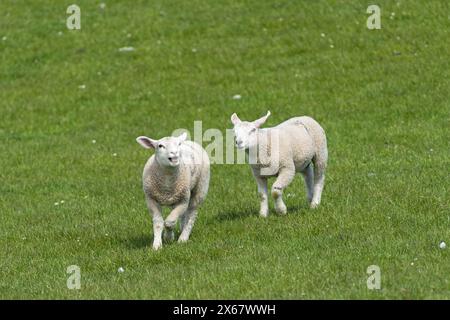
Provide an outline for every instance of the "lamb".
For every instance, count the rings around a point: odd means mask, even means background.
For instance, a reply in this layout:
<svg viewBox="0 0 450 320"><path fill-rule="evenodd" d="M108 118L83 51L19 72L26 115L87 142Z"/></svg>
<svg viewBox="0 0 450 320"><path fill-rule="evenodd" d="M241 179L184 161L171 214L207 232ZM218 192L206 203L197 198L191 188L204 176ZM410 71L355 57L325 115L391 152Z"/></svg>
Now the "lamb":
<svg viewBox="0 0 450 320"><path fill-rule="evenodd" d="M185 132L177 137L165 137L159 140L154 140L145 136L140 136L135 140L143 147L149 149L155 149L155 154L151 156L144 167L143 176L143 187L148 208L152 216L154 233L153 247L154 251L162 248L163 233L165 240L170 241L174 240L174 228L179 217L181 233L178 239L179 244L188 241L196 218L198 209L205 199L209 188L210 170L210 163L206 151L197 143L190 141L186 141L187 136ZM168 206L173 209L164 221L161 206Z"/></svg>
<svg viewBox="0 0 450 320"><path fill-rule="evenodd" d="M280 214L285 214L287 209L282 197L283 191L292 181L296 173L300 172L304 177L307 193L307 198L311 208L315 208L320 204L325 178L325 171L327 166L328 154L326 136L322 127L311 117L304 116L292 118L272 128L260 129L270 115L270 110L266 116L252 122L241 121L235 112L231 117L235 137L236 147L255 157L249 160L252 172L257 184L260 197L260 214L263 218L268 216L268 197L267 178L272 177L277 177L270 192L275 201L275 211Z"/></svg>

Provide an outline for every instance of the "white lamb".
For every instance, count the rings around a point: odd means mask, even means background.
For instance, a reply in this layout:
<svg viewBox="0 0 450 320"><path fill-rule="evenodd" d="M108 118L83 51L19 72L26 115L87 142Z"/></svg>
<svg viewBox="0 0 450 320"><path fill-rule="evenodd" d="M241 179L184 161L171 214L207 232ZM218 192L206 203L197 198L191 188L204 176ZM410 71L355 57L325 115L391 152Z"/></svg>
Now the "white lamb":
<svg viewBox="0 0 450 320"><path fill-rule="evenodd" d="M185 242L189 239L197 214L197 209L203 202L208 192L210 173L210 163L206 151L198 144L191 141L186 141L186 132L178 137L166 137L159 140L154 140L145 136L141 136L136 139L139 144L148 149L155 149L155 155L151 156L144 167L143 176L143 187L148 208L153 218L154 240L152 249L159 250L162 246L162 237L164 229L164 239L169 240L174 240L174 228L178 219L181 218L180 223L181 233L177 242ZM164 222L161 206L170 206L172 210Z"/></svg>
<svg viewBox="0 0 450 320"><path fill-rule="evenodd" d="M253 122L241 121L235 112L230 118L234 126L234 130L237 148L246 150L247 154L256 155L253 162L250 158L252 171L258 186L258 192L261 198L260 215L264 217L268 216L268 197L267 178L276 177L271 192L275 202L275 208L278 213L285 214L287 210L282 198L283 191L293 180L296 172L301 172L305 181L308 200L311 208L315 208L320 204L322 191L323 190L328 156L326 136L321 126L312 118L305 116L292 118L272 128L260 129L270 115L270 110L267 115Z"/></svg>

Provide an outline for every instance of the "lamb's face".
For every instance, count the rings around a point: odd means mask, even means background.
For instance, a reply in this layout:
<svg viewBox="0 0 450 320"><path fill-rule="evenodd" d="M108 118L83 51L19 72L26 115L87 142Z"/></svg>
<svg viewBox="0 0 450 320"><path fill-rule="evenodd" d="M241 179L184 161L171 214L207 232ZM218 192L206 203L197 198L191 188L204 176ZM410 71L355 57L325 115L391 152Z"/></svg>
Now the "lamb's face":
<svg viewBox="0 0 450 320"><path fill-rule="evenodd" d="M180 139L173 137L167 137L159 140L155 149L156 151L155 156L159 164L163 166L170 167L175 167L180 164L181 148L182 141Z"/></svg>
<svg viewBox="0 0 450 320"><path fill-rule="evenodd" d="M251 122L244 121L235 125L233 129L235 137L235 144L238 149L246 149L251 148L257 145L257 127Z"/></svg>
<svg viewBox="0 0 450 320"><path fill-rule="evenodd" d="M136 139L138 143L142 145L145 148L151 148L155 149L155 153L156 161L161 165L167 167L175 167L179 166L180 162L181 152L181 144L185 141L187 136L186 133L184 133L178 137L166 137L159 140L154 140L145 136L141 136Z"/></svg>
<svg viewBox="0 0 450 320"><path fill-rule="evenodd" d="M234 131L236 147L240 149L246 149L255 147L258 143L257 138L257 132L259 127L264 124L267 119L270 115L270 111L268 111L267 115L261 118L251 122L245 121L241 121L235 112L231 117L231 120L234 125L233 131Z"/></svg>

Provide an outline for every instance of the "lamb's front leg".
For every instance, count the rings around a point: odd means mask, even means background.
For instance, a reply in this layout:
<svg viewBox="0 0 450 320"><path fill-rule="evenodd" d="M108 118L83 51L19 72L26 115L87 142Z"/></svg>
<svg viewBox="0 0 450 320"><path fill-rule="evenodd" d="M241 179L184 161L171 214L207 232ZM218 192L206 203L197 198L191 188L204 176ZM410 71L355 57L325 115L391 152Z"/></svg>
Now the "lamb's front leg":
<svg viewBox="0 0 450 320"><path fill-rule="evenodd" d="M148 208L152 216L153 224L154 237L153 244L153 249L156 250L160 249L162 246L162 234L164 227L164 220L161 212L161 208L159 204L154 200L146 196L146 200Z"/></svg>
<svg viewBox="0 0 450 320"><path fill-rule="evenodd" d="M293 164L292 166L280 168L277 178L272 187L272 192L271 190L272 195L275 200L275 208L276 212L280 214L284 214L287 212L287 208L283 201L282 196L283 191L292 181L295 176L295 168Z"/></svg>
<svg viewBox="0 0 450 320"><path fill-rule="evenodd" d="M258 193L260 197L260 210L259 214L263 217L267 217L269 212L268 199L268 197L267 178L262 177L254 173L254 175L258 188Z"/></svg>
<svg viewBox="0 0 450 320"><path fill-rule="evenodd" d="M189 201L183 201L175 206L164 222L164 226L169 230L173 230L179 217L186 212L187 208L188 210Z"/></svg>

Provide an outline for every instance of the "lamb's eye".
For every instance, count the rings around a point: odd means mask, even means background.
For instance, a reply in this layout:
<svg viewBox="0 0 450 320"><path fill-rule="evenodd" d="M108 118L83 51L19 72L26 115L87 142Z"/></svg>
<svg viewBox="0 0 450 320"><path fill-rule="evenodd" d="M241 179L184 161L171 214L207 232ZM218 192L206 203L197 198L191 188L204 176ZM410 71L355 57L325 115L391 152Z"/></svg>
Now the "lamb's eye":
<svg viewBox="0 0 450 320"><path fill-rule="evenodd" d="M164 148L164 145L160 144L159 145L158 147L160 148Z"/></svg>
<svg viewBox="0 0 450 320"><path fill-rule="evenodd" d="M252 128L250 131L250 133L252 133L256 131L256 128Z"/></svg>

